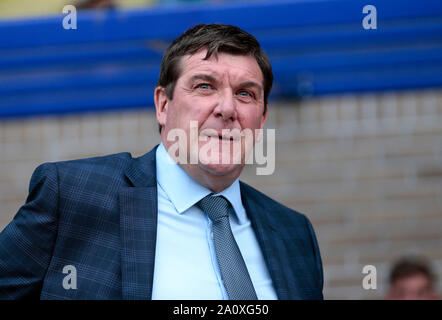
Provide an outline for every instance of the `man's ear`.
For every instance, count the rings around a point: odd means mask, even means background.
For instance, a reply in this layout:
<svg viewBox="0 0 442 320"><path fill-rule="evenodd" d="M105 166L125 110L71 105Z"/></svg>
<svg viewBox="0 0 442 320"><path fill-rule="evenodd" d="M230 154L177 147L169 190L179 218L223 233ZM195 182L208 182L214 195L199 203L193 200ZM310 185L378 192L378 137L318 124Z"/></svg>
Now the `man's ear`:
<svg viewBox="0 0 442 320"><path fill-rule="evenodd" d="M156 110L156 114L157 120L160 125L164 127L165 123L166 123L167 117L168 104L169 100L167 96L165 88L160 86L155 87L154 97L154 101Z"/></svg>

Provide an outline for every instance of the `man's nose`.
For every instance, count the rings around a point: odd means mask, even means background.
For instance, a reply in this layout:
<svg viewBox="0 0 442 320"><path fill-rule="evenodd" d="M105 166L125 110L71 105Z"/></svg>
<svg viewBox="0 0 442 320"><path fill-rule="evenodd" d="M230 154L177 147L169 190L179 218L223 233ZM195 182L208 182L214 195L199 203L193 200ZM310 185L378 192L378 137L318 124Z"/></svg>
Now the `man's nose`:
<svg viewBox="0 0 442 320"><path fill-rule="evenodd" d="M220 97L219 102L217 106L214 111L215 115L218 117L222 117L224 121L230 120L231 119L232 121L236 120L237 115L236 106L236 102L232 90L224 90L221 96Z"/></svg>

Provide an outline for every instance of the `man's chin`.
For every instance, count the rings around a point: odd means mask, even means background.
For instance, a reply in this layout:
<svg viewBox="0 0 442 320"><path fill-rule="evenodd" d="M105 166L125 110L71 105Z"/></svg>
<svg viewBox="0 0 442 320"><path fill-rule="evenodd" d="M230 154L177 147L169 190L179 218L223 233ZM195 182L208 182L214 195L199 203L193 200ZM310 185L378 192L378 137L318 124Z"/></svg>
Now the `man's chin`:
<svg viewBox="0 0 442 320"><path fill-rule="evenodd" d="M233 175L238 172L241 172L243 165L239 164L235 164L209 163L210 164L199 163L198 166L203 170L215 176L223 176L231 174L233 174Z"/></svg>

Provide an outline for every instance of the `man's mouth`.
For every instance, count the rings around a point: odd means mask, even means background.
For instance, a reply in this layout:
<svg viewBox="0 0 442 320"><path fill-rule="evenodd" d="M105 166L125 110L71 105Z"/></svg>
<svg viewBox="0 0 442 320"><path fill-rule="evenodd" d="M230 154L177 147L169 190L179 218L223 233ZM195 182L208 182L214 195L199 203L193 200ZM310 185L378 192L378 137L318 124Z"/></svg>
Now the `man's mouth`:
<svg viewBox="0 0 442 320"><path fill-rule="evenodd" d="M214 135L210 135L207 137L214 138L218 138L219 140L226 141L236 141L240 139L233 136Z"/></svg>
<svg viewBox="0 0 442 320"><path fill-rule="evenodd" d="M229 136L231 137L226 137L219 135L218 138L222 140L229 141L233 141L233 137Z"/></svg>

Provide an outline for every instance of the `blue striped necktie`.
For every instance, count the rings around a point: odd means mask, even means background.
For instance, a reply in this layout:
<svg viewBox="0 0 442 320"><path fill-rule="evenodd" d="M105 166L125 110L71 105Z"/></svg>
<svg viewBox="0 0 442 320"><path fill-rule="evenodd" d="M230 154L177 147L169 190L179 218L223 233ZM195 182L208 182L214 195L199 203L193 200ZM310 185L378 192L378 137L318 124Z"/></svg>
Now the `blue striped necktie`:
<svg viewBox="0 0 442 320"><path fill-rule="evenodd" d="M217 259L226 291L230 300L257 300L257 296L245 263L238 246L234 238L229 221L229 212L231 204L227 199L221 196L214 196L210 194L196 204L208 215L212 222L212 235L214 242Z"/></svg>

